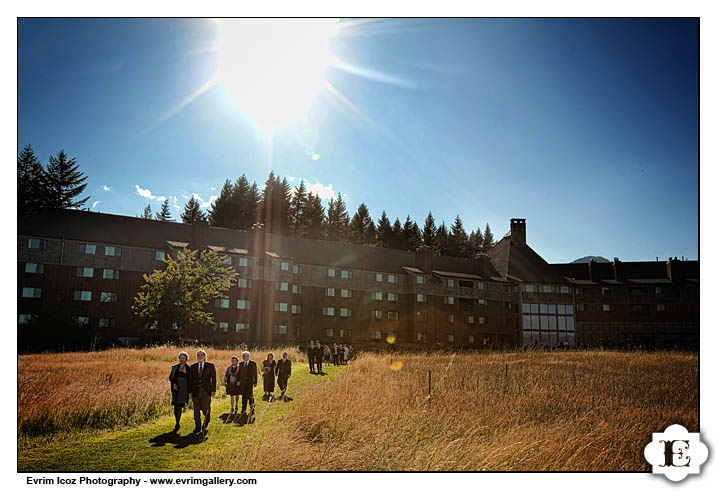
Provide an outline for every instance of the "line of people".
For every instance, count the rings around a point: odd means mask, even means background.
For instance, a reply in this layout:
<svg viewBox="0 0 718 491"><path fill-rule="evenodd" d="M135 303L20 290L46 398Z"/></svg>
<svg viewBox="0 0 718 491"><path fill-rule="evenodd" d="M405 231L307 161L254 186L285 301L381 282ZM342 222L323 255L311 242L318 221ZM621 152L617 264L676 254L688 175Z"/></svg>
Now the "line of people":
<svg viewBox="0 0 718 491"><path fill-rule="evenodd" d="M336 343L331 347L328 345L323 345L317 340L312 340L307 348L307 356L311 374L324 374L323 369L323 362L329 363L333 362L333 366L347 365L353 357L353 351L350 345L337 345Z"/></svg>
<svg viewBox="0 0 718 491"><path fill-rule="evenodd" d="M205 432L209 423L211 410L211 400L216 394L217 377L214 364L206 361L206 351L199 349L196 354L197 363L188 365L189 356L184 350L177 354L179 363L172 366L169 378L171 386L172 401L176 423L173 431L177 432L180 427L180 420L183 408L192 397L195 426L193 433ZM242 415L246 415L247 406L250 406L250 415L254 415L255 405L253 392L258 380L257 363L250 359L249 351L243 351L242 362L236 357L231 357L231 364L226 368L224 380L226 391L230 398L231 409L230 415L236 414L239 409L239 397L242 397ZM279 399L287 401L286 392L289 378L291 374L291 362L286 351L277 363L271 352L263 362L263 373L264 396L268 401L274 396L275 380L281 391ZM200 412L205 416L203 423Z"/></svg>

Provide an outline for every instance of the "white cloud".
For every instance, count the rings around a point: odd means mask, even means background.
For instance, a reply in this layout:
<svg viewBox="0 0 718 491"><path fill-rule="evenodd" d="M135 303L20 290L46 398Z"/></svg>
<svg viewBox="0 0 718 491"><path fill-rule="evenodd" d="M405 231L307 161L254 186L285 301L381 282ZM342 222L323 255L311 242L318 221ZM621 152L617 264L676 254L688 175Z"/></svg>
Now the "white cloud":
<svg viewBox="0 0 718 491"><path fill-rule="evenodd" d="M213 186L211 186L210 189L211 191L215 191L217 188Z"/></svg>
<svg viewBox="0 0 718 491"><path fill-rule="evenodd" d="M104 191L110 191L112 188L110 186L104 185L102 187L103 192Z"/></svg>
<svg viewBox="0 0 718 491"><path fill-rule="evenodd" d="M95 201L94 201L92 205L93 210L100 202L99 200Z"/></svg>
<svg viewBox="0 0 718 491"><path fill-rule="evenodd" d="M176 209L180 209L180 207L178 203L178 200L176 196L171 196L173 197L170 197L169 201L174 208Z"/></svg>
<svg viewBox="0 0 718 491"><path fill-rule="evenodd" d="M148 189L144 189L140 187L141 186L135 184L135 187L136 193L142 197L153 200L156 200L161 202L168 198L164 197L166 196L159 196L153 195L151 191Z"/></svg>
<svg viewBox="0 0 718 491"><path fill-rule="evenodd" d="M205 202L198 193L193 193L192 196L200 203L200 207L203 208L208 208L218 196L214 195L211 195L209 199Z"/></svg>
<svg viewBox="0 0 718 491"><path fill-rule="evenodd" d="M294 182L296 179L296 177L292 176L287 176L288 181L290 182Z"/></svg>
<svg viewBox="0 0 718 491"><path fill-rule="evenodd" d="M307 182L307 186L308 190L317 195L322 199L326 199L327 200L332 198L336 199L337 195L334 190L332 184L324 185L318 182L311 184Z"/></svg>

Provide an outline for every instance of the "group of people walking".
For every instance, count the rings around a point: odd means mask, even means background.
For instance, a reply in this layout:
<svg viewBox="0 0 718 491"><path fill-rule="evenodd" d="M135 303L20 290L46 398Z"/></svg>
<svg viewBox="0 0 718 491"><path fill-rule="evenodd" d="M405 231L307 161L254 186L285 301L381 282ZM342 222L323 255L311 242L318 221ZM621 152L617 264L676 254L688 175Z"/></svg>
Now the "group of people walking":
<svg viewBox="0 0 718 491"><path fill-rule="evenodd" d="M323 345L318 341L311 341L307 349L307 356L310 368L310 373L315 374L323 374L322 366L324 362L331 363L335 366L344 365L348 364L353 355L351 347L347 345L337 345L336 343L331 347L328 345Z"/></svg>
<svg viewBox="0 0 718 491"><path fill-rule="evenodd" d="M171 385L172 401L176 423L173 431L177 432L180 427L180 419L184 405L188 403L191 396L193 404L195 427L193 433L199 433L205 430L209 424L211 408L211 399L216 393L217 378L214 364L206 361L206 351L199 349L196 354L197 362L191 365L188 364L189 356L184 350L178 354L178 363L172 366L169 378ZM249 404L251 414L254 414L255 403L253 393L258 381L257 363L250 359L250 353L244 350L241 363L238 358L233 356L225 372L224 380L226 391L230 398L231 407L230 414L236 414L239 410L239 396L243 397L241 415L246 415L246 409ZM262 362L263 369L262 373L265 397L271 400L275 389L275 377L281 391L279 398L286 401L286 392L288 380L291 375L291 362L286 351L277 363L272 353L267 354L267 359ZM205 416L203 423L200 412Z"/></svg>

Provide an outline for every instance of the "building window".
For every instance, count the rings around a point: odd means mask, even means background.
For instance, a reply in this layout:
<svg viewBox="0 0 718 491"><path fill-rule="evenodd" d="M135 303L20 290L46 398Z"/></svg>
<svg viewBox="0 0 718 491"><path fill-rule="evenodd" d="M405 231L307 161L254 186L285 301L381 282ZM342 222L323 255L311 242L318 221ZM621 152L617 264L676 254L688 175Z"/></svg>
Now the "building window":
<svg viewBox="0 0 718 491"><path fill-rule="evenodd" d="M291 313L294 314L301 314L301 305L293 304L291 309Z"/></svg>
<svg viewBox="0 0 718 491"><path fill-rule="evenodd" d="M327 316L334 316L334 308L332 307L323 307L322 310L322 315Z"/></svg>
<svg viewBox="0 0 718 491"><path fill-rule="evenodd" d="M287 312L288 310L288 304L286 303L275 303L274 306L274 311L277 312Z"/></svg>
<svg viewBox="0 0 718 491"><path fill-rule="evenodd" d="M454 334L448 334L447 338L448 340L448 342L453 343L454 341Z"/></svg>
<svg viewBox="0 0 718 491"><path fill-rule="evenodd" d="M352 331L348 329L339 329L339 338L345 339L344 338L350 339L351 337L351 333Z"/></svg>
<svg viewBox="0 0 718 491"><path fill-rule="evenodd" d="M44 264L32 263L26 263L25 269L25 273L31 273L40 274L44 273Z"/></svg>
<svg viewBox="0 0 718 491"><path fill-rule="evenodd" d="M335 289L333 288L325 288L325 296L330 297L334 297L335 295Z"/></svg>
<svg viewBox="0 0 718 491"><path fill-rule="evenodd" d="M116 303L117 301L117 293L113 292L109 292L103 291L100 295L100 302L105 303Z"/></svg>
<svg viewBox="0 0 718 491"><path fill-rule="evenodd" d="M569 286L560 286L560 293L564 294L568 294L571 293L571 290Z"/></svg>
<svg viewBox="0 0 718 491"><path fill-rule="evenodd" d="M480 325L486 324L485 323L485 317L481 316L478 319Z"/></svg>
<svg viewBox="0 0 718 491"><path fill-rule="evenodd" d="M94 275L94 268L84 267L78 267L76 270L76 276L79 277L85 277L92 278Z"/></svg>
<svg viewBox="0 0 718 491"><path fill-rule="evenodd" d="M447 279L446 282L446 286L449 287L454 287L455 285L455 281L452 279Z"/></svg>
<svg viewBox="0 0 718 491"><path fill-rule="evenodd" d="M293 271L292 269L293 274L301 274L302 272L302 266L300 265L295 264L294 266L293 264Z"/></svg>
<svg viewBox="0 0 718 491"><path fill-rule="evenodd" d="M426 333L422 332L417 332L416 335L416 339L418 342L422 342L426 341L427 337L426 338Z"/></svg>
<svg viewBox="0 0 718 491"><path fill-rule="evenodd" d="M389 292L387 295L387 300L391 302L397 302L398 300L398 294Z"/></svg>
<svg viewBox="0 0 718 491"><path fill-rule="evenodd" d="M469 315L467 318L468 325L469 324L474 324L474 317L473 315Z"/></svg>
<svg viewBox="0 0 718 491"><path fill-rule="evenodd" d="M468 338L469 343L474 343L474 337L473 335L469 335Z"/></svg>
<svg viewBox="0 0 718 491"><path fill-rule="evenodd" d="M381 331L370 331L369 334L371 339L382 339L382 335Z"/></svg>
<svg viewBox="0 0 718 491"><path fill-rule="evenodd" d="M553 285L542 285L542 292L545 293L554 293L554 289Z"/></svg>
<svg viewBox="0 0 718 491"><path fill-rule="evenodd" d="M335 269L333 268L328 268L327 271L327 276L330 277L335 277Z"/></svg>
<svg viewBox="0 0 718 491"><path fill-rule="evenodd" d="M86 254L96 254L96 245L92 244L83 244L83 253Z"/></svg>
<svg viewBox="0 0 718 491"><path fill-rule="evenodd" d="M392 274L388 274L387 277L387 281L390 283L397 283L397 276Z"/></svg>
<svg viewBox="0 0 718 491"><path fill-rule="evenodd" d="M480 289L486 289L486 283L482 281L478 281L477 284L477 288Z"/></svg>
<svg viewBox="0 0 718 491"><path fill-rule="evenodd" d="M20 325L24 325L29 324L32 322L33 318L33 314L19 314L19 318L18 323Z"/></svg>
<svg viewBox="0 0 718 491"><path fill-rule="evenodd" d="M577 304L576 306L576 310L580 312L583 312L585 308L584 304Z"/></svg>
<svg viewBox="0 0 718 491"><path fill-rule="evenodd" d="M455 319L454 314L448 314L447 320L451 323L454 323Z"/></svg>
<svg viewBox="0 0 718 491"><path fill-rule="evenodd" d="M232 265L232 257L230 256L224 256L223 259L223 264L226 265Z"/></svg>
<svg viewBox="0 0 718 491"><path fill-rule="evenodd" d="M25 298L41 298L41 288L24 287L22 291L22 297Z"/></svg>
<svg viewBox="0 0 718 491"><path fill-rule="evenodd" d="M159 261L161 261L165 259L165 252L163 251L155 251L155 259Z"/></svg>
<svg viewBox="0 0 718 491"><path fill-rule="evenodd" d="M524 287L524 291L526 292L530 292L532 293L536 291L535 289L535 285L531 284L525 284Z"/></svg>
<svg viewBox="0 0 718 491"><path fill-rule="evenodd" d="M416 279L416 283L419 284L424 284L425 282L425 277L423 276L417 276Z"/></svg>
<svg viewBox="0 0 718 491"><path fill-rule="evenodd" d="M478 302L479 306L486 306L487 304L487 303L486 299L481 298L477 300L479 301Z"/></svg>
<svg viewBox="0 0 718 491"><path fill-rule="evenodd" d="M381 319L382 317L382 311L378 310L372 310L372 317L375 319Z"/></svg>
<svg viewBox="0 0 718 491"><path fill-rule="evenodd" d="M417 312L417 321L425 321L427 318L427 314L424 312Z"/></svg>
<svg viewBox="0 0 718 491"><path fill-rule="evenodd" d="M448 297L444 297L444 303L447 304L453 305L455 300L453 296L446 296Z"/></svg>
<svg viewBox="0 0 718 491"><path fill-rule="evenodd" d="M601 290L601 294L604 295L609 295L611 291L610 287L602 287Z"/></svg>
<svg viewBox="0 0 718 491"><path fill-rule="evenodd" d="M347 289L341 289L340 292L341 297L345 298L349 298L352 297L352 294L351 290Z"/></svg>
<svg viewBox="0 0 718 491"><path fill-rule="evenodd" d="M107 269L103 269L103 279L119 279L120 270Z"/></svg>
<svg viewBox="0 0 718 491"><path fill-rule="evenodd" d="M280 264L280 270L285 271L289 271L289 262L285 261L281 261Z"/></svg>
<svg viewBox="0 0 718 491"><path fill-rule="evenodd" d="M92 291L75 291L74 294L74 300L79 301L91 301L92 299Z"/></svg>
<svg viewBox="0 0 718 491"><path fill-rule="evenodd" d="M351 317L351 313L352 313L351 309L347 308L341 308L340 311L340 317Z"/></svg>
<svg viewBox="0 0 718 491"><path fill-rule="evenodd" d="M28 248L31 249L46 249L47 243L45 240L39 239L29 239L28 242Z"/></svg>
<svg viewBox="0 0 718 491"><path fill-rule="evenodd" d="M387 314L387 319L392 320L398 320L399 316L399 313L395 311L388 311Z"/></svg>
<svg viewBox="0 0 718 491"><path fill-rule="evenodd" d="M602 311L606 312L611 310L611 306L608 304L602 304Z"/></svg>
<svg viewBox="0 0 718 491"><path fill-rule="evenodd" d="M633 296L639 296L644 294L645 293L643 289L639 288L634 288L630 290L630 294Z"/></svg>
<svg viewBox="0 0 718 491"><path fill-rule="evenodd" d="M237 301L237 309L242 310L249 310L251 307L251 303L249 300L239 299Z"/></svg>
<svg viewBox="0 0 718 491"><path fill-rule="evenodd" d="M217 298L219 299L215 299L215 307L218 308L224 308L228 309L230 304L230 302L229 298Z"/></svg>
<svg viewBox="0 0 718 491"><path fill-rule="evenodd" d="M237 284L238 288L251 288L251 280L249 279L243 278L239 278Z"/></svg>
<svg viewBox="0 0 718 491"><path fill-rule="evenodd" d="M329 338L333 338L334 336L333 328L327 328L324 330L325 336L325 337Z"/></svg>
<svg viewBox="0 0 718 491"><path fill-rule="evenodd" d="M88 326L89 326L90 322L90 318L86 316L75 316L74 318L76 325L81 327Z"/></svg>
<svg viewBox="0 0 718 491"><path fill-rule="evenodd" d="M381 301L383 297L382 292L378 291L372 293L372 299Z"/></svg>
<svg viewBox="0 0 718 491"><path fill-rule="evenodd" d="M643 312L646 310L644 305L636 304L638 305L632 305L632 311L635 312Z"/></svg>
<svg viewBox="0 0 718 491"><path fill-rule="evenodd" d="M659 311L665 311L665 305L663 304L656 304L656 310Z"/></svg>
<svg viewBox="0 0 718 491"><path fill-rule="evenodd" d="M103 328L107 328L114 327L115 323L115 318L101 317L98 320L98 327Z"/></svg>
<svg viewBox="0 0 718 491"><path fill-rule="evenodd" d="M281 335L286 335L287 333L287 325L283 325L279 324L281 325L275 325L275 333Z"/></svg>
<svg viewBox="0 0 718 491"><path fill-rule="evenodd" d="M289 283L287 282L278 282L276 283L275 284L275 289L279 291L289 291Z"/></svg>
<svg viewBox="0 0 718 491"><path fill-rule="evenodd" d="M341 270L341 278L346 279L351 279L352 277L352 272L348 270Z"/></svg>
<svg viewBox="0 0 718 491"><path fill-rule="evenodd" d="M236 323L235 328L235 332L242 332L240 331L248 330L249 326L249 324L243 323Z"/></svg>
<svg viewBox="0 0 718 491"><path fill-rule="evenodd" d="M375 281L377 282L381 282L383 281L383 277L382 273L376 273L375 276Z"/></svg>
<svg viewBox="0 0 718 491"><path fill-rule="evenodd" d="M228 332L228 322L215 322L214 326L216 330L224 332Z"/></svg>
<svg viewBox="0 0 718 491"><path fill-rule="evenodd" d="M292 287L292 293L295 294L301 294L302 292L302 286L300 285L293 284Z"/></svg>
<svg viewBox="0 0 718 491"><path fill-rule="evenodd" d="M105 246L105 255L108 256L120 256L121 254L121 248L113 246Z"/></svg>
<svg viewBox="0 0 718 491"><path fill-rule="evenodd" d="M241 267L248 267L249 263L248 258L244 257L240 257L238 260L238 265Z"/></svg>
<svg viewBox="0 0 718 491"><path fill-rule="evenodd" d="M657 294L658 295L663 294L663 288L659 286L660 287L655 287L655 294Z"/></svg>
<svg viewBox="0 0 718 491"><path fill-rule="evenodd" d="M426 302L426 295L422 294L417 294L417 302L422 303Z"/></svg>

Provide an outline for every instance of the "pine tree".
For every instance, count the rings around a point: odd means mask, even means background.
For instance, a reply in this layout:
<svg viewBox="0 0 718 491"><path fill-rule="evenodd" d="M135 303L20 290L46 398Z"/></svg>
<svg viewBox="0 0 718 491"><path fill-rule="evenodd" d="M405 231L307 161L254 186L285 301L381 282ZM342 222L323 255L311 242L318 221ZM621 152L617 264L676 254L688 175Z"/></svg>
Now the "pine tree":
<svg viewBox="0 0 718 491"><path fill-rule="evenodd" d="M171 215L169 206L167 198L165 199L161 207L160 212L156 213L156 220L168 222L169 221L173 221Z"/></svg>
<svg viewBox="0 0 718 491"><path fill-rule="evenodd" d="M479 227L476 231L472 231L469 237L469 247L472 259L476 254L484 252L483 247L483 237Z"/></svg>
<svg viewBox="0 0 718 491"><path fill-rule="evenodd" d="M377 246L385 248L391 248L394 242L394 236L391 225L385 211L383 211L381 216L376 226Z"/></svg>
<svg viewBox="0 0 718 491"><path fill-rule="evenodd" d="M148 204L144 209L143 213L142 218L147 219L153 219L153 215L152 213L151 206Z"/></svg>
<svg viewBox="0 0 718 491"><path fill-rule="evenodd" d="M327 220L326 227L328 240L338 242L348 242L349 220L345 205L340 192L336 200L332 199L330 200L327 212Z"/></svg>
<svg viewBox="0 0 718 491"><path fill-rule="evenodd" d="M309 192L307 199L307 207L304 215L305 223L305 237L312 239L319 239L323 238L323 231L325 219L325 211L319 196Z"/></svg>
<svg viewBox="0 0 718 491"><path fill-rule="evenodd" d="M453 224L452 223L451 231L449 235L447 256L448 255L455 257L467 257L467 253L468 237L463 226L463 224L458 214L457 215Z"/></svg>
<svg viewBox="0 0 718 491"><path fill-rule="evenodd" d="M211 226L225 228L230 228L233 224L233 209L233 197L234 189L228 178L224 184L217 199L213 203L209 212L209 222Z"/></svg>
<svg viewBox="0 0 718 491"><path fill-rule="evenodd" d="M421 232L417 224L413 221L408 214L402 230L403 241L408 249L409 250L414 251L418 249L422 244Z"/></svg>
<svg viewBox="0 0 718 491"><path fill-rule="evenodd" d="M251 229L253 225L259 222L259 213L261 194L257 185L254 181L250 188L245 205L245 216L249 223L247 230Z"/></svg>
<svg viewBox="0 0 718 491"><path fill-rule="evenodd" d="M438 227L434 240L432 249L435 255L447 255L448 247L449 235L446 227L444 223L442 222L441 226Z"/></svg>
<svg viewBox="0 0 718 491"><path fill-rule="evenodd" d="M494 242L494 238L488 223L486 223L485 231L484 232L483 237L483 241L484 251L488 251L495 243Z"/></svg>
<svg viewBox="0 0 718 491"><path fill-rule="evenodd" d="M430 210L426 218L422 234L422 239L424 246L432 248L434 241L436 236L437 230L434 219Z"/></svg>
<svg viewBox="0 0 718 491"><path fill-rule="evenodd" d="M18 157L17 162L17 208L18 216L25 216L35 213L45 206L46 197L47 191L45 170L33 152L31 145L26 145Z"/></svg>
<svg viewBox="0 0 718 491"><path fill-rule="evenodd" d="M391 248L402 250L408 250L408 245L405 239L402 228L401 223L397 217L392 227L393 242Z"/></svg>
<svg viewBox="0 0 718 491"><path fill-rule="evenodd" d="M240 230L249 230L254 222L254 207L251 206L251 189L249 183L244 174L234 183L230 197L231 209L229 223L229 228Z"/></svg>
<svg viewBox="0 0 718 491"><path fill-rule="evenodd" d="M261 208L262 220L267 231L274 234L286 235L288 231L289 214L289 210L291 191L286 179L281 180L270 171L262 196L262 206Z"/></svg>
<svg viewBox="0 0 718 491"><path fill-rule="evenodd" d="M188 223L190 224L199 221L206 221L206 215L203 210L201 210L199 202L198 202L193 195L185 206L184 211L181 216L183 223Z"/></svg>
<svg viewBox="0 0 718 491"><path fill-rule="evenodd" d="M375 228L367 207L363 202L358 208L350 223L350 236L353 243L361 245L369 245L374 243L376 233Z"/></svg>
<svg viewBox="0 0 718 491"><path fill-rule="evenodd" d="M295 188L293 195L291 199L289 215L290 216L289 229L290 235L297 237L303 237L305 233L306 225L305 211L308 205L308 198L304 180L301 180L299 186Z"/></svg>
<svg viewBox="0 0 718 491"><path fill-rule="evenodd" d="M78 170L78 165L75 158L68 159L67 155L62 149L56 157L50 156L46 174L47 201L46 205L51 208L74 209L79 209L89 200L89 196L77 201L73 200L83 192L86 186L85 182L87 178L82 172Z"/></svg>

